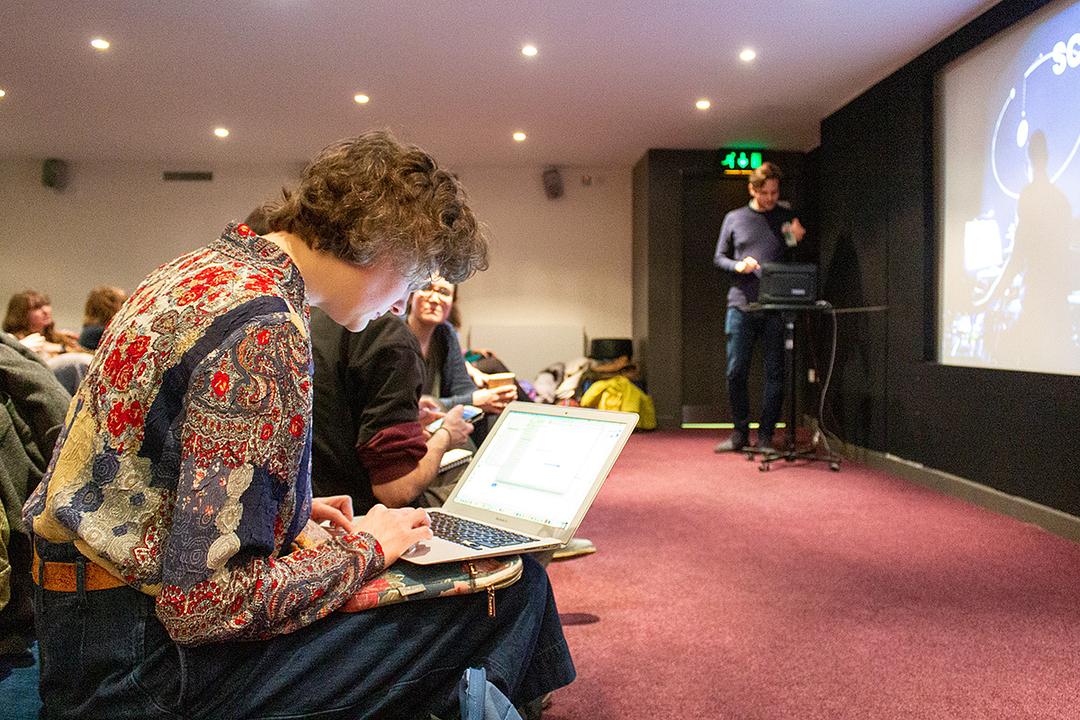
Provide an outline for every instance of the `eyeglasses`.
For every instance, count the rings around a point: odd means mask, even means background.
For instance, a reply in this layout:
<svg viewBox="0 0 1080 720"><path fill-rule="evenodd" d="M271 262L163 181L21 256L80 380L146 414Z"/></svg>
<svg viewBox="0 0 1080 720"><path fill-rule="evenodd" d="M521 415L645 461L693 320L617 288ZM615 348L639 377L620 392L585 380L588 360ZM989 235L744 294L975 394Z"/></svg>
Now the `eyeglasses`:
<svg viewBox="0 0 1080 720"><path fill-rule="evenodd" d="M447 300L453 299L454 290L452 287L440 286L436 286L429 283L416 290L418 292L430 295L431 294L436 294Z"/></svg>

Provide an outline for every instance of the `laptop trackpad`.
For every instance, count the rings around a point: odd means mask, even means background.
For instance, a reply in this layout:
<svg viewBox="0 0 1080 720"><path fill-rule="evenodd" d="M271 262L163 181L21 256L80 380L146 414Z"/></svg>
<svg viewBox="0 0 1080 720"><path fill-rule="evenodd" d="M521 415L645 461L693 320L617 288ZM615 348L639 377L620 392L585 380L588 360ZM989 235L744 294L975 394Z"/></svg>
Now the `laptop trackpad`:
<svg viewBox="0 0 1080 720"><path fill-rule="evenodd" d="M423 558L431 552L431 547L423 542L421 542L416 544L400 556L404 559Z"/></svg>

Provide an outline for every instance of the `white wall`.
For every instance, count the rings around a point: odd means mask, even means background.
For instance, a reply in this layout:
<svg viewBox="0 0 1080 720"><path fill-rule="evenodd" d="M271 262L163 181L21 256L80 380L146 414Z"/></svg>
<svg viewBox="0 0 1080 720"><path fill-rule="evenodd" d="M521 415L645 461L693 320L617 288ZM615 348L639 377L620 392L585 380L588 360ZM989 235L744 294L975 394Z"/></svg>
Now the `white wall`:
<svg viewBox="0 0 1080 720"><path fill-rule="evenodd" d="M466 331L473 324L521 326L581 325L590 337L631 337L631 172L629 168L561 168L565 194L554 201L545 198L541 177L542 168L477 168L463 168L457 173L468 190L478 216L488 224L491 235L491 267L459 288L460 306ZM591 177L591 185L582 185L581 176Z"/></svg>
<svg viewBox="0 0 1080 720"><path fill-rule="evenodd" d="M0 160L0 312L5 312L10 294L29 287L49 295L58 327L79 330L86 295L93 286L104 284L117 285L130 292L154 267L215 238L228 221L243 218L252 208L287 184L293 168L215 168L212 182L164 182L161 178L162 168L155 165L77 163L70 166L70 184L62 191L45 188L40 181L41 160Z"/></svg>
<svg viewBox="0 0 1080 720"><path fill-rule="evenodd" d="M30 287L50 295L58 327L78 329L87 290L98 284L116 284L130 291L153 267L214 238L228 220L240 219L261 200L274 194L296 174L295 166L214 168L213 182L162 182L162 169L154 164L72 163L69 187L59 192L40 185L40 159L0 159L0 313L13 292ZM631 176L629 168L562 168L566 194L556 201L545 199L539 167L456 167L478 215L491 228L491 269L463 285L461 304L465 325L555 326L581 325L590 337L630 337ZM592 177L591 185L581 184L583 174Z"/></svg>

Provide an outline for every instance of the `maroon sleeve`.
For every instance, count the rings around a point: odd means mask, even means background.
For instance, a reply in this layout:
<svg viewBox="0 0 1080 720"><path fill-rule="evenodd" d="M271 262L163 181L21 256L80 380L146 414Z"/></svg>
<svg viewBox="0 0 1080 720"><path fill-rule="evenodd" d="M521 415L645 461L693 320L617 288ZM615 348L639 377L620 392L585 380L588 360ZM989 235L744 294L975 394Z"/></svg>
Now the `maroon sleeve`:
<svg viewBox="0 0 1080 720"><path fill-rule="evenodd" d="M358 458L368 472L372 485L378 485L395 479L413 471L427 452L427 445L419 422L407 422L390 426L380 430L366 442L356 448Z"/></svg>

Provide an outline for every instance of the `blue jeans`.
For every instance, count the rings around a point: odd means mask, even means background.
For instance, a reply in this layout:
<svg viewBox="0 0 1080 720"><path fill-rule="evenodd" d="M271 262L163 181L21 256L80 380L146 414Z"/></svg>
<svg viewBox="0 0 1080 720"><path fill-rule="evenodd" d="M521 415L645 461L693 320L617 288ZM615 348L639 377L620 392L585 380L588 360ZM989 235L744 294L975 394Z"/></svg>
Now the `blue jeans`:
<svg viewBox="0 0 1080 720"><path fill-rule="evenodd" d="M42 718L249 718L425 718L457 712L456 686L465 667L484 666L488 679L516 703L524 703L572 681L575 675L546 573L535 561L526 556L523 576L515 585L496 592L496 618L488 618L486 593L399 604L353 614L335 613L299 631L265 640L184 646L174 644L155 615L153 599L130 588L67 593L36 590L35 609L41 652ZM45 559L63 560L66 545L38 545Z"/></svg>
<svg viewBox="0 0 1080 720"><path fill-rule="evenodd" d="M737 308L729 307L726 314L725 331L727 338L727 381L729 401L736 433L740 433L745 441L749 435L750 413L748 378L755 343L762 338L765 373L764 394L758 435L759 439L771 439L781 413L784 391L784 324L780 312L745 312Z"/></svg>

